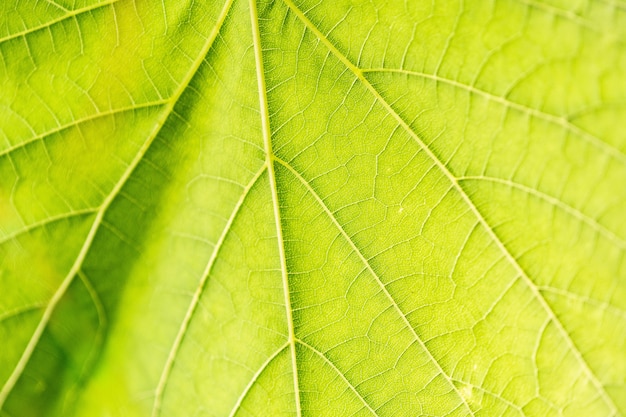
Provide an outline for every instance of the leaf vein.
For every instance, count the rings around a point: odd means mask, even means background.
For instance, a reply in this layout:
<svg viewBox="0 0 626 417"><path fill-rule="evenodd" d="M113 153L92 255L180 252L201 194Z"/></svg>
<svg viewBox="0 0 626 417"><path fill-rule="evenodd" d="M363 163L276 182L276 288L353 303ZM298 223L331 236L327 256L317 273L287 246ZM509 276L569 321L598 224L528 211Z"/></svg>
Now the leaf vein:
<svg viewBox="0 0 626 417"><path fill-rule="evenodd" d="M0 44L8 41L49 27L55 24L70 18L99 9L100 9L114 4L122 0L105 0L105 1L82 8L74 10L62 16L47 22L46 23L29 28L22 31L11 34L0 39ZM51 2L47 0L45 1Z"/></svg>
<svg viewBox="0 0 626 417"><path fill-rule="evenodd" d="M257 77L260 111L262 130L272 198L275 225L276 229L283 287L284 298L288 331L288 341L290 348L292 367L296 413L297 417L302 417L295 341L295 330L292 307L290 299L290 293L283 234L281 220L280 207L274 165L275 156L272 148L270 118L263 62L261 39L256 0L249 0L252 32Z"/></svg>
<svg viewBox="0 0 626 417"><path fill-rule="evenodd" d="M367 270L372 276L386 297L392 303L389 308L393 308L402 320L405 326L411 333L413 337L419 344L422 349L427 355L437 370L447 381L452 388L456 393L471 415L475 415L474 414L465 399L460 393L453 382L451 376L447 374L425 344L423 340L419 337L414 328L410 323L406 315L397 304L394 298L389 292L377 272L375 272L370 263L356 245L353 239L347 233L337 220L332 212L321 198L307 181L288 163L276 157L276 160L287 169L297 178L314 198L350 246L354 252L359 258Z"/></svg>
<svg viewBox="0 0 626 417"><path fill-rule="evenodd" d="M345 376L326 355L311 345L300 339L295 340L301 345L309 350L315 354L319 357L336 372L339 376L349 388L361 401L366 408L375 416L380 416L365 399L361 393L357 389Z"/></svg>
<svg viewBox="0 0 626 417"><path fill-rule="evenodd" d="M175 93L169 101L160 118L131 162L102 204L99 208L85 241L67 275L49 301L40 321L14 369L0 391L0 410L2 410L4 403L26 367L56 308L80 269L103 222L105 214L145 155L171 114L176 104L190 83L213 44L225 20L233 0L228 0L225 5L219 18L199 54L199 58L189 70Z"/></svg>
<svg viewBox="0 0 626 417"><path fill-rule="evenodd" d="M163 394L170 374L179 351L190 324L205 288L214 265L236 218L242 207L250 191L265 171L268 165L264 164L261 168L244 188L242 193L225 225L223 230L215 245L208 262L203 272L199 283L195 291L191 301L169 353L157 386L151 416L157 417L160 413Z"/></svg>
<svg viewBox="0 0 626 417"><path fill-rule="evenodd" d="M90 121L96 120L105 117L136 110L153 107L157 107L168 103L169 100L165 99L166 100L161 100L144 103L132 106L118 108L90 115L56 127L47 131L32 137L24 141L8 147L0 151L0 157L13 153L18 150L38 141L41 141L55 134Z"/></svg>
<svg viewBox="0 0 626 417"><path fill-rule="evenodd" d="M368 68L366 69L356 69L361 73L396 73L428 79L467 91L472 94L477 95L489 100L500 104L506 108L510 108L520 112L555 125L559 126L584 140L593 146L609 155L622 163L626 164L626 153L602 140L598 137L577 126L566 117L560 116L530 107L501 96L496 95L464 83L437 75L403 69L387 68Z"/></svg>
<svg viewBox="0 0 626 417"><path fill-rule="evenodd" d="M529 276L486 220L471 199L458 180L439 157L427 146L417 134L381 95L375 87L364 77L363 72L343 54L337 48L297 7L292 0L282 0L303 23L346 67L352 71L355 76L371 93L404 130L409 134L451 183L481 224L494 243L503 254L511 265L522 278L550 319L555 325L571 352L580 364L583 371L611 411L611 415L617 415L617 407L586 361L561 322ZM453 384L458 395L464 399Z"/></svg>
<svg viewBox="0 0 626 417"><path fill-rule="evenodd" d="M0 323L1 323L15 317L34 311L45 308L45 303L36 303L29 305L23 306L7 311L3 312L0 316Z"/></svg>
<svg viewBox="0 0 626 417"><path fill-rule="evenodd" d="M242 392L238 398L233 408L229 414L229 417L234 417L239 409L240 409L243 402L252 388L254 384L275 358L289 346L289 342L286 342L280 347L271 355L267 359L260 367L255 373Z"/></svg>
<svg viewBox="0 0 626 417"><path fill-rule="evenodd" d="M470 181L472 180L499 183L521 191L545 201L569 214L578 220L586 224L604 237L612 242L622 250L626 250L626 240L615 234L595 219L555 197L539 191L531 187L508 180L494 177L480 176L464 176L456 178L459 181Z"/></svg>
<svg viewBox="0 0 626 417"><path fill-rule="evenodd" d="M47 218L47 219L31 224L10 234L3 235L0 241L0 247L10 241L15 239L20 236L31 232L34 230L42 228L57 222L77 217L90 215L97 212L99 208L87 208L82 210L78 210L68 213L64 213L60 215Z"/></svg>

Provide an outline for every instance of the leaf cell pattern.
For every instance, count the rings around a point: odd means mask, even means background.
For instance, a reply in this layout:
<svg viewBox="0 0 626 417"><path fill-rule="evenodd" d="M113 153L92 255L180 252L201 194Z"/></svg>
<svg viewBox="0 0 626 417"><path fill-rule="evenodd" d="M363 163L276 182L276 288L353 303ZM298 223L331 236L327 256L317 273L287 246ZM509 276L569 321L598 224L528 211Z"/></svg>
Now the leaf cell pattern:
<svg viewBox="0 0 626 417"><path fill-rule="evenodd" d="M618 125L626 116L626 4L618 0L559 1L513 0L484 1L232 0L222 1L20 0L0 4L0 341L0 416L416 416L626 416L626 137Z"/></svg>

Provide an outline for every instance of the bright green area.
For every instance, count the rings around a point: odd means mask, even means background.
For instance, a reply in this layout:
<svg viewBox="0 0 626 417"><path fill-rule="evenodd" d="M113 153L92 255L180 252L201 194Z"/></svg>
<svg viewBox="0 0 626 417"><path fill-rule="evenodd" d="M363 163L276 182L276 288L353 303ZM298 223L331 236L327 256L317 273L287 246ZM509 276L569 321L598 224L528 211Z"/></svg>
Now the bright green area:
<svg viewBox="0 0 626 417"><path fill-rule="evenodd" d="M501 0L495 1L271 0L22 0L0 2L0 417L328 416L626 416L626 3L622 0Z"/></svg>

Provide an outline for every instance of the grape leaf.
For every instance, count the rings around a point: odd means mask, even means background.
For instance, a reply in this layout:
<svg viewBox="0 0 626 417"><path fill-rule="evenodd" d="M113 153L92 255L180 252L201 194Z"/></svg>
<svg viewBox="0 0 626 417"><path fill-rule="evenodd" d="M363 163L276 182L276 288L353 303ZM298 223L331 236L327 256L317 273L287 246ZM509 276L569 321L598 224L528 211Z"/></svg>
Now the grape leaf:
<svg viewBox="0 0 626 417"><path fill-rule="evenodd" d="M0 416L593 416L626 416L626 133L626 4L621 0L382 1L331 0L37 0L0 3Z"/></svg>

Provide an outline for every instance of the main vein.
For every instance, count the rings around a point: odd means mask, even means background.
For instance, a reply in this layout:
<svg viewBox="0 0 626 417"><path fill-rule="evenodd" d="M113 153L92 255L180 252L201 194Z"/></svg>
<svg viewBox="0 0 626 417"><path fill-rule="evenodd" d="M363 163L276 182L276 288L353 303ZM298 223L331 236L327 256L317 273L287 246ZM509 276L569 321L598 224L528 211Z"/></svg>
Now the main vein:
<svg viewBox="0 0 626 417"><path fill-rule="evenodd" d="M71 268L50 300L43 313L41 318L15 367L0 391L0 409L1 411L8 396L21 376L48 324L58 304L63 297L77 275L90 250L92 244L103 222L106 213L148 150L169 117L172 113L176 104L193 78L215 40L232 2L228 0L224 8L221 16L200 52L196 61L185 75L178 88L169 100L153 128L149 133L145 141L118 181L98 209L94 221L80 250Z"/></svg>
<svg viewBox="0 0 626 417"><path fill-rule="evenodd" d="M296 411L298 417L302 416L298 378L295 330L291 303L283 235L274 163L275 158L272 147L269 115L266 88L259 23L256 0L250 0L251 21L257 77L263 138L266 154L266 162L268 166L269 181L271 190L279 253L281 268L288 332L288 342L290 346Z"/></svg>

